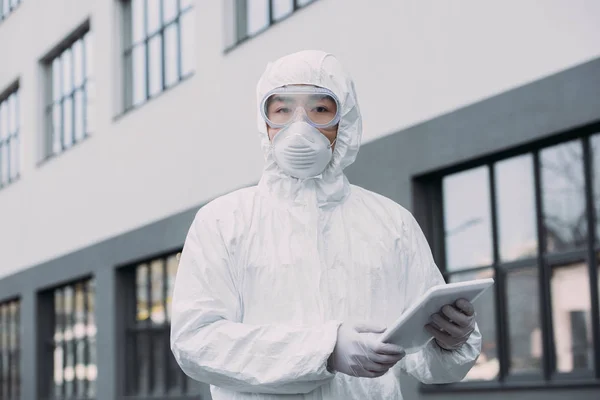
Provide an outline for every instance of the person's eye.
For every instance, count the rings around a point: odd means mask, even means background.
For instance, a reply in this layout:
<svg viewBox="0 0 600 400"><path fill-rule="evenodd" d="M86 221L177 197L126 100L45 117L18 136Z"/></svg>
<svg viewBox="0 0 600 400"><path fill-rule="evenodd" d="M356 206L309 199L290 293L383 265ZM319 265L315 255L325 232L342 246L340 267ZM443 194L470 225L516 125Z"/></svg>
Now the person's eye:
<svg viewBox="0 0 600 400"><path fill-rule="evenodd" d="M313 110L318 113L325 113L329 111L327 107L323 106L318 106L313 109Z"/></svg>
<svg viewBox="0 0 600 400"><path fill-rule="evenodd" d="M289 113L290 111L290 109L286 107L280 107L282 108L278 108L275 112L277 113L281 113L281 114L285 113Z"/></svg>

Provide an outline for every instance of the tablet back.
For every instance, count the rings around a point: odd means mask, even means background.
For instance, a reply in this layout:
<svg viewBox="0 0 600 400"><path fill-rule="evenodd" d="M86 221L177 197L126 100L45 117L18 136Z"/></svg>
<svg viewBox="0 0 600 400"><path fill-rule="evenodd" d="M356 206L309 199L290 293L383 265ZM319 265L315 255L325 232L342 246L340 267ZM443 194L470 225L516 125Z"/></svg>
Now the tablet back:
<svg viewBox="0 0 600 400"><path fill-rule="evenodd" d="M398 320L382 334L381 341L387 343L392 343L400 346L409 354L417 351L428 343L433 337L425 330L424 326L429 323L433 314L439 312L442 307L447 304L453 304L459 299L463 298L469 300L472 304L486 290L493 285L494 280L490 278L441 285L435 286L429 289L423 296L404 312Z"/></svg>

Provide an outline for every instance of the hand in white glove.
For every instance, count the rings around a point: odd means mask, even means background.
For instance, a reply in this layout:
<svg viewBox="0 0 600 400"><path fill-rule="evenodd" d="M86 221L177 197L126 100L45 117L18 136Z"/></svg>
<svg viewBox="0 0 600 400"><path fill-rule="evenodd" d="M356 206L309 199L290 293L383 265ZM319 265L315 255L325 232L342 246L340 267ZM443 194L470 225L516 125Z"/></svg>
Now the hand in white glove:
<svg viewBox="0 0 600 400"><path fill-rule="evenodd" d="M426 330L433 335L438 345L445 350L456 350L466 343L475 329L475 311L473 305L468 301L464 299L460 299L453 305L446 305L437 313L432 316L432 322L424 327Z"/></svg>
<svg viewBox="0 0 600 400"><path fill-rule="evenodd" d="M393 366L406 355L398 346L391 344L381 343L373 333L382 333L386 329L377 326L362 324L350 327L343 323L338 330L337 341L333 352L329 359L328 364L331 369L355 377L363 377L374 378L382 376Z"/></svg>

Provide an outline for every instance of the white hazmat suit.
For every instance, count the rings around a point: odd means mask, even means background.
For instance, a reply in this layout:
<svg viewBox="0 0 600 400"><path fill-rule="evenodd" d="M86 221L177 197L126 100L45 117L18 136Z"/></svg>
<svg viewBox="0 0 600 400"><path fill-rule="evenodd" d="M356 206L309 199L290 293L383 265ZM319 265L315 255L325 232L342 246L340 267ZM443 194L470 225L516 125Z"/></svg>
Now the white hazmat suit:
<svg viewBox="0 0 600 400"><path fill-rule="evenodd" d="M318 51L304 51L284 57L269 65L258 83L258 103L269 90L288 84L304 84L320 86L333 91L341 102L341 117L332 161L321 175L312 179L300 180L286 175L273 160L265 122L259 113L258 126L267 164L258 186L242 189L216 199L200 209L189 231L181 257L174 290L172 318L171 346L178 364L191 378L210 384L213 400L234 399L402 399L398 375L405 372L426 383L442 383L462 380L480 354L481 338L478 328L459 350L445 351L432 341L418 353L409 354L380 378L359 378L327 371L326 363L334 348L339 324L365 321L389 326L428 288L443 281L422 231L411 214L392 200L350 184L342 171L356 159L361 140L362 123L353 82L332 55Z"/></svg>

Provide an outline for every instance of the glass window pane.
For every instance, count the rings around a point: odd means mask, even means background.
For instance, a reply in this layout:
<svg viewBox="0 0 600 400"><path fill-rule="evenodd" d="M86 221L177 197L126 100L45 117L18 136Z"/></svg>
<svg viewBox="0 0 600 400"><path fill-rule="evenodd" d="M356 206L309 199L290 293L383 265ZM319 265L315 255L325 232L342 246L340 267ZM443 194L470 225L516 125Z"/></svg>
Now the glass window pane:
<svg viewBox="0 0 600 400"><path fill-rule="evenodd" d="M137 267L136 271L137 315L137 321L145 321L149 320L148 287L150 283L147 265L144 264Z"/></svg>
<svg viewBox="0 0 600 400"><path fill-rule="evenodd" d="M556 355L557 371L565 373L577 370L593 370L593 350L592 337L589 274L587 263L582 262L560 267L555 267L552 272L551 284L552 306L552 313L554 332L554 342Z"/></svg>
<svg viewBox="0 0 600 400"><path fill-rule="evenodd" d="M72 47L73 55L74 77L74 85L76 88L81 86L83 82L84 77L83 62L84 64L83 55L83 44L82 40L78 40L78 41L74 43Z"/></svg>
<svg viewBox="0 0 600 400"><path fill-rule="evenodd" d="M512 374L529 373L541 373L542 353L542 328L540 324L538 271L537 266L525 269L514 270L507 273L506 294L510 349L510 362L509 369Z"/></svg>
<svg viewBox="0 0 600 400"><path fill-rule="evenodd" d="M496 177L496 195L498 231L500 259L504 262L525 258L535 257L537 253L537 240L535 194L535 188L533 174L533 160L532 155L528 154L497 163L495 167Z"/></svg>
<svg viewBox="0 0 600 400"><path fill-rule="evenodd" d="M75 140L76 142L80 140L84 137L85 133L84 122L83 94L82 90L76 90L74 97L74 104L75 130Z"/></svg>
<svg viewBox="0 0 600 400"><path fill-rule="evenodd" d="M162 36L159 35L152 38L149 42L149 70L150 78L149 82L150 86L149 90L150 96L154 96L162 91Z"/></svg>
<svg viewBox="0 0 600 400"><path fill-rule="evenodd" d="M145 46L137 46L133 51L132 75L133 81L133 105L138 105L142 103L146 100L146 61Z"/></svg>
<svg viewBox="0 0 600 400"><path fill-rule="evenodd" d="M88 394L88 398L94 398L96 394L96 381L97 377L96 356L97 351L96 344L96 334L97 330L95 320L95 280L91 280L87 282L86 292L87 296L87 317L88 325L87 330L88 342L88 356L89 362L87 366Z"/></svg>
<svg viewBox="0 0 600 400"><path fill-rule="evenodd" d="M165 347L166 343L164 335L158 334L152 335L152 351L150 356L154 358L153 363L153 380L152 384L154 388L154 391L160 393L165 391L165 383L164 378L166 373L165 369L168 368L166 358L167 352Z"/></svg>
<svg viewBox="0 0 600 400"><path fill-rule="evenodd" d="M63 144L64 148L70 147L73 143L73 106L72 97L67 97L69 98L65 98L63 103L64 117L63 121L64 127Z"/></svg>
<svg viewBox="0 0 600 400"><path fill-rule="evenodd" d="M269 25L269 0L247 0L247 33L249 37L255 34L265 28Z"/></svg>
<svg viewBox="0 0 600 400"><path fill-rule="evenodd" d="M9 135L9 124L8 119L9 115L8 104L6 101L2 101L1 103L0 101L0 140L7 138Z"/></svg>
<svg viewBox="0 0 600 400"><path fill-rule="evenodd" d="M468 381L483 380L487 381L497 379L499 372L498 345L496 335L496 322L495 293L493 289L490 289L479 298L474 304L476 310L478 326L482 336L482 347L481 354L476 363L466 376L464 381ZM494 278L494 272L491 268L479 271L460 273L451 275L449 279L449 283L454 283L477 279Z"/></svg>
<svg viewBox="0 0 600 400"><path fill-rule="evenodd" d="M12 180L18 177L20 168L19 162L20 158L19 155L20 145L19 147L20 139L18 136L14 136L14 137L10 139L10 179Z"/></svg>
<svg viewBox="0 0 600 400"><path fill-rule="evenodd" d="M66 360L64 367L64 378L66 389L66 393L67 397L71 397L74 392L74 351L73 318L73 305L74 295L72 286L66 286L64 290L66 324L66 328L64 333Z"/></svg>
<svg viewBox="0 0 600 400"><path fill-rule="evenodd" d="M177 24L171 24L164 30L165 50L165 84L167 88L178 82L178 29Z"/></svg>
<svg viewBox="0 0 600 400"><path fill-rule="evenodd" d="M582 147L580 141L574 141L549 148L541 151L540 163L542 182L542 194L545 231L548 252L564 251L584 246L587 238L587 233L585 201L585 192L582 156Z"/></svg>
<svg viewBox="0 0 600 400"><path fill-rule="evenodd" d="M592 161L593 191L593 195L595 207L596 219L596 245L600 244L600 134L592 135L590 143L592 154Z"/></svg>
<svg viewBox="0 0 600 400"><path fill-rule="evenodd" d="M279 20L292 13L293 13L293 0L273 0L273 15L275 21Z"/></svg>
<svg viewBox="0 0 600 400"><path fill-rule="evenodd" d="M490 207L489 178L488 168L486 166L447 176L443 180L444 214L447 270L451 271L481 265L488 265L492 263L492 245Z"/></svg>
<svg viewBox="0 0 600 400"><path fill-rule="evenodd" d="M135 343L136 349L135 353L136 355L136 362L138 377L138 389L140 393L148 393L150 388L150 368L149 362L154 353L147 350L151 347L149 345L150 335L149 331L138 331Z"/></svg>
<svg viewBox="0 0 600 400"><path fill-rule="evenodd" d="M9 96L7 101L8 109L7 108L8 120L8 130L4 135L9 136L16 134L18 123L18 118L17 103L16 99L17 97L15 93L14 93Z"/></svg>
<svg viewBox="0 0 600 400"><path fill-rule="evenodd" d="M195 42L195 24L196 16L193 10L184 14L180 17L181 31L181 58L182 62L181 71L183 77L191 73L195 68L196 63Z"/></svg>
<svg viewBox="0 0 600 400"><path fill-rule="evenodd" d="M175 19L178 13L178 0L163 0L163 24L167 24Z"/></svg>
<svg viewBox="0 0 600 400"><path fill-rule="evenodd" d="M4 184L8 183L9 167L9 151L8 146L2 144L0 147L0 185L4 185Z"/></svg>
<svg viewBox="0 0 600 400"><path fill-rule="evenodd" d="M83 44L85 56L85 70L84 72L85 78L89 80L93 76L94 66L94 60L93 56L94 54L93 41L93 37L92 32L87 32L83 39L84 40Z"/></svg>
<svg viewBox="0 0 600 400"><path fill-rule="evenodd" d="M171 306L173 293L176 274L178 267L178 255L173 255L167 259L167 302L166 300L167 306L167 320L170 320L171 312Z"/></svg>
<svg viewBox="0 0 600 400"><path fill-rule="evenodd" d="M132 38L133 43L137 43L143 40L145 36L144 26L145 22L145 12L144 10L145 0L131 0L131 16Z"/></svg>
<svg viewBox="0 0 600 400"><path fill-rule="evenodd" d="M147 14L148 37L149 36L159 30L161 26L161 9L160 11L161 4L161 0L146 0Z"/></svg>
<svg viewBox="0 0 600 400"><path fill-rule="evenodd" d="M94 103L95 97L95 82L92 80L86 82L84 89L85 117L84 126L85 126L84 135L87 135L94 131L95 123L94 113L95 111Z"/></svg>
<svg viewBox="0 0 600 400"><path fill-rule="evenodd" d="M55 101L59 101L62 95L61 86L62 86L61 81L61 71L62 71L61 67L60 58L55 58L52 63L52 99Z"/></svg>
<svg viewBox="0 0 600 400"><path fill-rule="evenodd" d="M63 95L69 95L73 88L72 54L71 49L66 49L61 56L62 78L62 91Z"/></svg>
<svg viewBox="0 0 600 400"><path fill-rule="evenodd" d="M63 359L63 348L60 344L54 348L54 361L53 365L54 375L54 392L55 398L62 398L62 386L64 382L64 378L63 374L64 370Z"/></svg>
<svg viewBox="0 0 600 400"><path fill-rule="evenodd" d="M52 107L53 120L52 143L52 152L55 154L60 152L62 147L61 141L62 133L62 107L60 103L58 103Z"/></svg>
<svg viewBox="0 0 600 400"><path fill-rule="evenodd" d="M163 324L165 321L165 314L164 303L166 299L164 297L164 291L165 285L164 276L163 259L152 261L151 266L152 294L151 313L151 319L154 324Z"/></svg>

